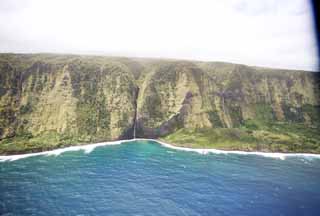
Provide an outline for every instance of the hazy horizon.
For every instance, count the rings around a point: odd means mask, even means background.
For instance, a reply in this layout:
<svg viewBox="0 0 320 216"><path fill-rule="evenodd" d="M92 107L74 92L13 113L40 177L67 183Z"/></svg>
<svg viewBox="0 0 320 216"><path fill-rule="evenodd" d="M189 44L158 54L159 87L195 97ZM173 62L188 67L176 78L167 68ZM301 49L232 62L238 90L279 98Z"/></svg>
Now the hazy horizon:
<svg viewBox="0 0 320 216"><path fill-rule="evenodd" d="M43 0L3 0L0 4L0 53L45 53L95 55L152 58L158 58L229 62L263 67L317 71L318 62L317 47L313 24L311 7L309 1L305 0L280 1L272 0L265 1L231 0L223 1L205 0L195 1L165 0L161 1L145 0L132 1L126 0L99 1L95 0L64 1L60 0L53 1Z"/></svg>

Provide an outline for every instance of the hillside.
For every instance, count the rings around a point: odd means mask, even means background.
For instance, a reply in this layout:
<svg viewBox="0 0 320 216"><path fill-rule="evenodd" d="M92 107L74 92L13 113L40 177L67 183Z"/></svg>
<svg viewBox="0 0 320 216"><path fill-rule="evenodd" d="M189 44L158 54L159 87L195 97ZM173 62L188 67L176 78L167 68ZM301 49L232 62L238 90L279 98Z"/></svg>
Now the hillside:
<svg viewBox="0 0 320 216"><path fill-rule="evenodd" d="M179 146L254 151L299 152L320 153L320 136L318 132L320 123L319 73L254 67L230 63L112 57L44 54L0 54L0 154L11 154L42 151L76 144L134 138L158 138Z"/></svg>

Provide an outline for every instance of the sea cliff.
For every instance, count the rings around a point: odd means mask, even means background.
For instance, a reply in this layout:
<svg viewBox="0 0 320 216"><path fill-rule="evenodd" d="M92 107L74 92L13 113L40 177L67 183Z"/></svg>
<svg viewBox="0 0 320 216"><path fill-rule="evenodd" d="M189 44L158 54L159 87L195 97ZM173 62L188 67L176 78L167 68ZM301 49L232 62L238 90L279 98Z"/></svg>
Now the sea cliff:
<svg viewBox="0 0 320 216"><path fill-rule="evenodd" d="M260 151L267 152L295 152L320 153L320 143L319 126L320 122L319 73L314 72L264 68L221 62L208 62L158 59L42 54L0 54L0 154L12 154L43 151L77 144L136 138L156 138L181 146L195 148L212 148L228 150Z"/></svg>

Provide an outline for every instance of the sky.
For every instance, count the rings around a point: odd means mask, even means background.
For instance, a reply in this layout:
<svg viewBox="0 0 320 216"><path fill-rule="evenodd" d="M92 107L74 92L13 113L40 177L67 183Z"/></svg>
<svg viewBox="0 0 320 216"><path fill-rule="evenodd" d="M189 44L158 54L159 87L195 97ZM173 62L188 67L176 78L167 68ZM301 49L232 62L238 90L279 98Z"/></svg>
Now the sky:
<svg viewBox="0 0 320 216"><path fill-rule="evenodd" d="M317 47L314 33L311 7L308 0L133 0L0 0L0 52L32 53L45 52L85 54L97 54L134 57L155 57L185 59L209 61L222 61L269 67L310 70L317 70L318 62Z"/></svg>

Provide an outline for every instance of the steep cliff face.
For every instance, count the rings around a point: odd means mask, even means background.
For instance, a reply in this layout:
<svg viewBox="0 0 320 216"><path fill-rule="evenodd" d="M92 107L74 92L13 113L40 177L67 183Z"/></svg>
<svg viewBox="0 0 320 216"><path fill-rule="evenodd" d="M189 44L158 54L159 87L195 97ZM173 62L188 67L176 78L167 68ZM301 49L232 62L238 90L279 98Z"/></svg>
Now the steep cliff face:
<svg viewBox="0 0 320 216"><path fill-rule="evenodd" d="M115 140L123 137L131 138L135 111L135 80L129 68L124 64L108 59L73 57L61 59L55 59L56 56L41 56L28 64L25 69L14 68L19 64L25 64L23 59L14 64L10 60L0 62L1 68L1 83L0 136L3 140L1 146L14 152L20 149L30 149L30 151L37 151L70 144L94 142L108 140ZM16 58L21 56L12 56Z"/></svg>
<svg viewBox="0 0 320 216"><path fill-rule="evenodd" d="M141 87L138 102L138 113L137 120L138 124L137 137L155 137L162 136L174 131L178 128L194 128L211 127L213 126L209 120L209 116L206 112L207 101L203 86L210 77L205 74L201 69L192 63L188 62L164 62L153 67L152 71L147 75Z"/></svg>
<svg viewBox="0 0 320 216"><path fill-rule="evenodd" d="M256 68L240 65L225 65L220 63L214 64L183 62L170 62L158 66L148 76L143 83L138 102L138 121L142 135L160 136L173 131L177 128L232 128L239 127L250 120L269 122L278 121L303 123L311 125L316 125L318 118L317 111L319 107L319 77L317 73L264 69Z"/></svg>
<svg viewBox="0 0 320 216"><path fill-rule="evenodd" d="M200 62L165 60L117 58L92 56L58 55L43 54L31 55L0 54L0 153L5 154L38 151L74 144L132 138L135 130L136 137L156 138L161 137L169 142L194 147L213 147L227 149L274 151L290 151L320 152L320 145L317 133L320 119L319 78L318 73L260 68L234 64L214 62Z"/></svg>

